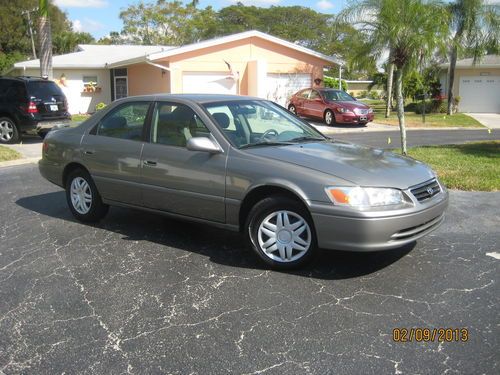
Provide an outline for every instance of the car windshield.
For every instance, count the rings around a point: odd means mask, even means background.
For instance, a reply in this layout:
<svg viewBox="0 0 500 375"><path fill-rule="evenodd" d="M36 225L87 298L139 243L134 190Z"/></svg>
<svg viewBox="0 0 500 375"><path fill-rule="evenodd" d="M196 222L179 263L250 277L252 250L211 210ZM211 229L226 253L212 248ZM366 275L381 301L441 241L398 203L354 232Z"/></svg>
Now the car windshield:
<svg viewBox="0 0 500 375"><path fill-rule="evenodd" d="M351 96L345 92L340 90L324 90L326 91L322 91L322 93L326 100L333 101L355 101L355 99Z"/></svg>
<svg viewBox="0 0 500 375"><path fill-rule="evenodd" d="M273 103L268 101L250 100L246 101L222 102L205 104L204 106L208 112L234 145L239 148L244 148L256 146L277 145L287 145L301 142L318 141L325 141L326 139L322 134L312 127L294 116L284 109Z"/></svg>

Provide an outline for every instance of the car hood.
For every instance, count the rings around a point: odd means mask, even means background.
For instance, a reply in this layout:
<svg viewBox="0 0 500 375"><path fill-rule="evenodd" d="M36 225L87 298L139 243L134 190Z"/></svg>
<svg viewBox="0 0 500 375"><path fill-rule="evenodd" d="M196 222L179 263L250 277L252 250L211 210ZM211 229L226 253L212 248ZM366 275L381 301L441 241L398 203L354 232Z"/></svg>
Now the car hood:
<svg viewBox="0 0 500 375"><path fill-rule="evenodd" d="M332 175L351 182L359 186L392 187L404 189L428 180L434 177L432 170L425 164L410 158L401 156L390 152L361 145L343 142L331 141L327 142L303 143L294 145L261 147L245 150L255 155L291 163Z"/></svg>
<svg viewBox="0 0 500 375"><path fill-rule="evenodd" d="M343 107L350 110L353 110L357 108L362 109L366 109L370 108L369 106L363 103L356 101L330 101L327 103L331 104L335 104Z"/></svg>

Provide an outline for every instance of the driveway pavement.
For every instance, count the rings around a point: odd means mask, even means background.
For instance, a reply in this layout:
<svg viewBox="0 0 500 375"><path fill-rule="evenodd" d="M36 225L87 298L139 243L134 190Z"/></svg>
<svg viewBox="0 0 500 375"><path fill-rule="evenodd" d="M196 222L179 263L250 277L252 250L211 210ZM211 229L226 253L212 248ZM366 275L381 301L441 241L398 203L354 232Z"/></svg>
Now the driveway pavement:
<svg viewBox="0 0 500 375"><path fill-rule="evenodd" d="M306 269L298 272L282 273L265 270L244 246L240 235L200 225L183 223L136 211L112 208L108 217L97 225L84 225L73 220L66 206L64 192L41 178L33 164L0 169L0 210L3 219L0 236L0 374L22 374L86 373L91 374L187 374L389 374L500 374L499 283L500 193L451 193L451 204L446 223L431 235L410 246L385 253L361 254L325 251ZM396 328L468 328L468 340L455 342L393 342L392 330Z"/></svg>
<svg viewBox="0 0 500 375"><path fill-rule="evenodd" d="M491 129L500 129L500 114L490 113L478 114L480 113L468 113L467 115L472 117L478 121L485 126Z"/></svg>

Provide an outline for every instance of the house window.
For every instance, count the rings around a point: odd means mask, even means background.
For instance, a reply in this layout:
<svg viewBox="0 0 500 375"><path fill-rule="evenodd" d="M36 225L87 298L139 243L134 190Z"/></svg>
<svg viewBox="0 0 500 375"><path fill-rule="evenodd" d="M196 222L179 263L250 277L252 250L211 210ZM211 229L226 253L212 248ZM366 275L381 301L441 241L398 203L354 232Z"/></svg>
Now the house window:
<svg viewBox="0 0 500 375"><path fill-rule="evenodd" d="M98 77L96 76L83 76L83 81L84 85L92 83L95 85L98 83Z"/></svg>

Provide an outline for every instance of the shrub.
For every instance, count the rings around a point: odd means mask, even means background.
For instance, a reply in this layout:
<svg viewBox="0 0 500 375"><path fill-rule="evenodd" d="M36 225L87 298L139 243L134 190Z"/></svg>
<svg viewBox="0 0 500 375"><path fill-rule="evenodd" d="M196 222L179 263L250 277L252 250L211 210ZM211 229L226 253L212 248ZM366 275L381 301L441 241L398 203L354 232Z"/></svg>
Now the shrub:
<svg viewBox="0 0 500 375"><path fill-rule="evenodd" d="M104 109L106 106L106 104L102 102L99 103L95 106L95 110L98 111Z"/></svg>
<svg viewBox="0 0 500 375"><path fill-rule="evenodd" d="M329 77L325 75L323 79L325 87L338 89L339 87L338 78ZM347 91L348 87L347 82L344 80L342 80L341 85L342 85L342 89L343 91Z"/></svg>
<svg viewBox="0 0 500 375"><path fill-rule="evenodd" d="M380 98L380 94L376 91L370 91L369 93L368 91L368 95L367 93L369 99L373 99L375 100Z"/></svg>
<svg viewBox="0 0 500 375"><path fill-rule="evenodd" d="M357 98L366 98L368 93L366 90L364 91L362 91L358 93Z"/></svg>

